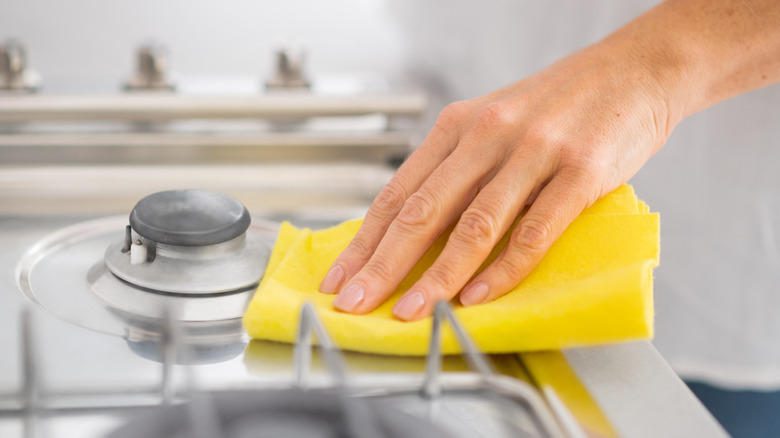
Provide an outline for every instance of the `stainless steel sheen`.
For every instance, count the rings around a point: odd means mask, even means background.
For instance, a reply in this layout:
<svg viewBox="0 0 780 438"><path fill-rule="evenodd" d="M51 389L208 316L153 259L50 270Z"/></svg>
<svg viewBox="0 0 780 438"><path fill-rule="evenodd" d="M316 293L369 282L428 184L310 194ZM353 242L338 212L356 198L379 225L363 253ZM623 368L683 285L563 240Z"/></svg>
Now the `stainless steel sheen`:
<svg viewBox="0 0 780 438"><path fill-rule="evenodd" d="M35 303L60 318L74 324L94 330L119 336L126 336L128 332L128 321L160 319L165 309L172 309L181 321L213 321L241 318L252 292L252 287L240 289L234 293L217 294L204 297L178 296L141 290L117 278L104 266L103 257L109 245L121 245L128 216L122 215L74 224L43 238L24 255L18 265L19 284L24 293ZM266 257L277 232L277 224L256 219L247 231L247 238L258 250L263 251ZM262 259L260 268L264 269L265 263ZM258 269L252 265L251 270Z"/></svg>
<svg viewBox="0 0 780 438"><path fill-rule="evenodd" d="M8 39L0 45L0 91L4 91L25 92L37 90L40 81L37 73L28 67L26 48L21 42L13 39Z"/></svg>
<svg viewBox="0 0 780 438"><path fill-rule="evenodd" d="M24 254L49 248L53 251L34 268L55 267L60 274L87 269L101 257L108 241L121 238L126 215L84 223L82 219L49 216L0 217L0 298L0 345L6 353L0 361L0 436L73 437L100 438L126 423L158 410L165 399L177 403L194 393L218 391L248 391L289 388L295 383L293 346L256 340L249 342L239 324L230 327L211 324L178 322L175 348L165 347L164 314L154 318L127 321L105 309L103 315L115 324L115 332L99 328L91 312L102 302L88 289L86 279L81 280L85 294L63 293L76 285L68 276L52 275L46 283L32 275L33 289L49 283L53 297L39 297L42 305L30 306L30 296L18 291L14 267ZM574 371L597 401L621 437L723 437L727 436L647 341L599 347L571 349L565 352ZM496 403L472 392L485 378L471 372L462 357L444 356L439 381L444 397L432 401L420 395L424 382L425 358L390 357L343 352L353 396L369 398L423 418L431 418L455 438L522 436L515 428L532 428L533 422L511 397L503 399L514 421L515 434L497 428L505 414L493 409ZM326 368L321 354L314 352L306 382L311 389L332 387L333 376ZM54 233L56 242L75 239L72 257L58 256L49 237ZM522 361L523 355L490 355L494 364ZM26 409L19 398L25 382L34 403ZM508 377L500 380L500 386L515 392L518 380ZM30 334L20 328L24 307L28 307ZM55 298L64 307L57 316L50 310ZM82 225L63 234L55 231L70 227L76 222ZM198 361L190 360L188 350L197 352ZM252 212L257 226L260 216Z"/></svg>
<svg viewBox="0 0 780 438"><path fill-rule="evenodd" d="M137 50L136 55L136 70L134 75L125 85L125 89L129 91L173 91L175 88L175 82L169 69L170 58L168 50L164 45L155 42L152 42L141 45Z"/></svg>
<svg viewBox="0 0 780 438"><path fill-rule="evenodd" d="M131 120L152 121L215 118L229 119L248 118L282 119L287 118L303 119L313 117L355 116L381 113L391 116L416 116L425 108L426 100L423 95L412 93L368 93L351 96L304 93L272 93L258 96L215 97L209 96L183 96L172 94L79 95L40 95L18 96L13 99L0 99L0 121L72 120Z"/></svg>
<svg viewBox="0 0 780 438"><path fill-rule="evenodd" d="M263 274L271 251L271 247L253 235L248 238L246 232L252 220L245 206L234 198L214 191L186 189L158 192L144 197L132 209L123 239L108 246L105 255L105 265L111 273L134 286L153 291L188 295L199 294L213 294L244 291L256 288Z"/></svg>
<svg viewBox="0 0 780 438"><path fill-rule="evenodd" d="M162 292L182 294L208 294L228 292L248 289L256 286L261 278L271 250L269 246L260 241L249 239L242 235L228 242L200 247L189 247L159 244L154 244L140 237L133 239L134 245L130 251L123 251L124 239L113 242L105 252L105 263L110 272L123 280L136 286ZM138 247L157 247L155 258L145 257L146 261L135 265L132 260L132 253ZM144 242L141 246L134 242Z"/></svg>
<svg viewBox="0 0 780 438"><path fill-rule="evenodd" d="M136 203L130 214L129 221L132 230L145 239L173 247L208 247L228 242L242 236L251 223L251 217L245 206L236 199L220 192L198 189L165 190L148 195ZM243 241L234 241L235 249L224 248L218 251L226 255L229 251L239 249ZM187 252L182 252L182 256L186 257Z"/></svg>
<svg viewBox="0 0 780 438"><path fill-rule="evenodd" d="M311 83L305 74L304 65L306 54L304 48L293 46L286 46L278 49L275 54L276 60L276 70L273 76L265 82L266 87L273 90L283 89L287 90L304 89L308 89L311 85Z"/></svg>

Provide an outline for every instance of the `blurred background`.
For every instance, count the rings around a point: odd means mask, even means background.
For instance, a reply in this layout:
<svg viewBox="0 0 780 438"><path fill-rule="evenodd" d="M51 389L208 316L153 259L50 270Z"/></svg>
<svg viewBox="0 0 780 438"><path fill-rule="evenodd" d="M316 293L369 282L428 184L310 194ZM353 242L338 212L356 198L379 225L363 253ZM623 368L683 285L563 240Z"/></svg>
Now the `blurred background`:
<svg viewBox="0 0 780 438"><path fill-rule="evenodd" d="M15 38L26 50L26 66L39 76L36 101L27 101L24 86L0 96L0 211L4 214L92 214L127 211L140 196L159 188L194 185L229 192L269 218L289 218L307 225L361 214L407 153L417 145L446 102L475 97L532 74L573 51L597 41L657 3L653 1L448 1L375 0L203 1L126 2L27 0L0 4L0 40ZM657 334L655 345L678 372L735 436L760 436L778 427L771 413L777 411L780 382L780 250L780 87L773 86L734 98L690 118L679 125L664 149L632 180L639 194L662 218L663 256L656 280ZM138 50L146 47L153 57L144 69Z"/></svg>

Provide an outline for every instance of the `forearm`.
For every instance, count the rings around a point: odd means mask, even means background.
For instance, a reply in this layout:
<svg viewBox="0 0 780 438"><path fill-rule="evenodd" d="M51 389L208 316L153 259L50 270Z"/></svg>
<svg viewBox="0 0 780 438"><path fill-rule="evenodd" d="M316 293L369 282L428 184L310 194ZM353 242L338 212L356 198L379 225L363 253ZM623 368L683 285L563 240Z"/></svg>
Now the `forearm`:
<svg viewBox="0 0 780 438"><path fill-rule="evenodd" d="M645 63L657 80L667 102L669 130L681 119L714 104L744 92L763 87L780 81L780 0L669 0L659 5L613 34L597 45L626 49L640 62Z"/></svg>

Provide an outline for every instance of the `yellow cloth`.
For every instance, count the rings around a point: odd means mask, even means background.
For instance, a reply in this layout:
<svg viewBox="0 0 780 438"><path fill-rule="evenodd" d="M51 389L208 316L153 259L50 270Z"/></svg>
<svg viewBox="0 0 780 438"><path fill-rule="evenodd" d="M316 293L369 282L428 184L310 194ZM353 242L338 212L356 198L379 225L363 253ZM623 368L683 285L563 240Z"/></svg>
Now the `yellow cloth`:
<svg viewBox="0 0 780 438"><path fill-rule="evenodd" d="M587 209L571 224L529 276L508 294L492 302L466 308L456 305L455 314L481 349L493 353L553 349L647 338L653 334L652 270L659 262L659 218L657 213L647 213L647 206L636 198L631 186L622 186ZM352 220L321 231L300 230L283 223L265 275L244 316L244 326L252 337L293 343L297 327L300 307L306 300L313 303L330 334L341 348L358 351L402 355L424 355L428 349L430 318L413 322L402 322L392 318L391 309L395 302L420 276L442 250L447 237L446 232L431 248L390 299L370 314L354 315L336 311L331 304L335 296L318 293L318 285L337 256L347 245L359 228L361 220ZM443 334L443 349L446 354L460 351L451 332L446 325ZM506 244L508 232L487 261L492 260Z"/></svg>

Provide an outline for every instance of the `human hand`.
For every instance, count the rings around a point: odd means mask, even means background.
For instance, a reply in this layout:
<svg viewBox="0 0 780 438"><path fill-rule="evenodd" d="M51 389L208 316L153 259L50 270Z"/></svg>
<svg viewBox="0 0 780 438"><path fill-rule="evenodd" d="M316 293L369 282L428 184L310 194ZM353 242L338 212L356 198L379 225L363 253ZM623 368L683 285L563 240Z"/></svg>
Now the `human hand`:
<svg viewBox="0 0 780 438"><path fill-rule="evenodd" d="M335 262L319 288L322 293L340 293L332 303L336 308L349 313L368 313L388 298L429 247L451 225L456 224L441 254L430 268L398 301L392 311L399 320L414 320L430 315L437 300L449 300L459 293L461 304L468 306L496 299L518 284L530 272L568 225L582 210L629 179L665 141L676 121L669 113L665 90L642 53L632 47L603 43L577 53L532 76L482 97L454 103L444 109L429 134L375 199L357 235ZM473 279L475 272L527 205L528 210L512 233L507 246L497 259Z"/></svg>

